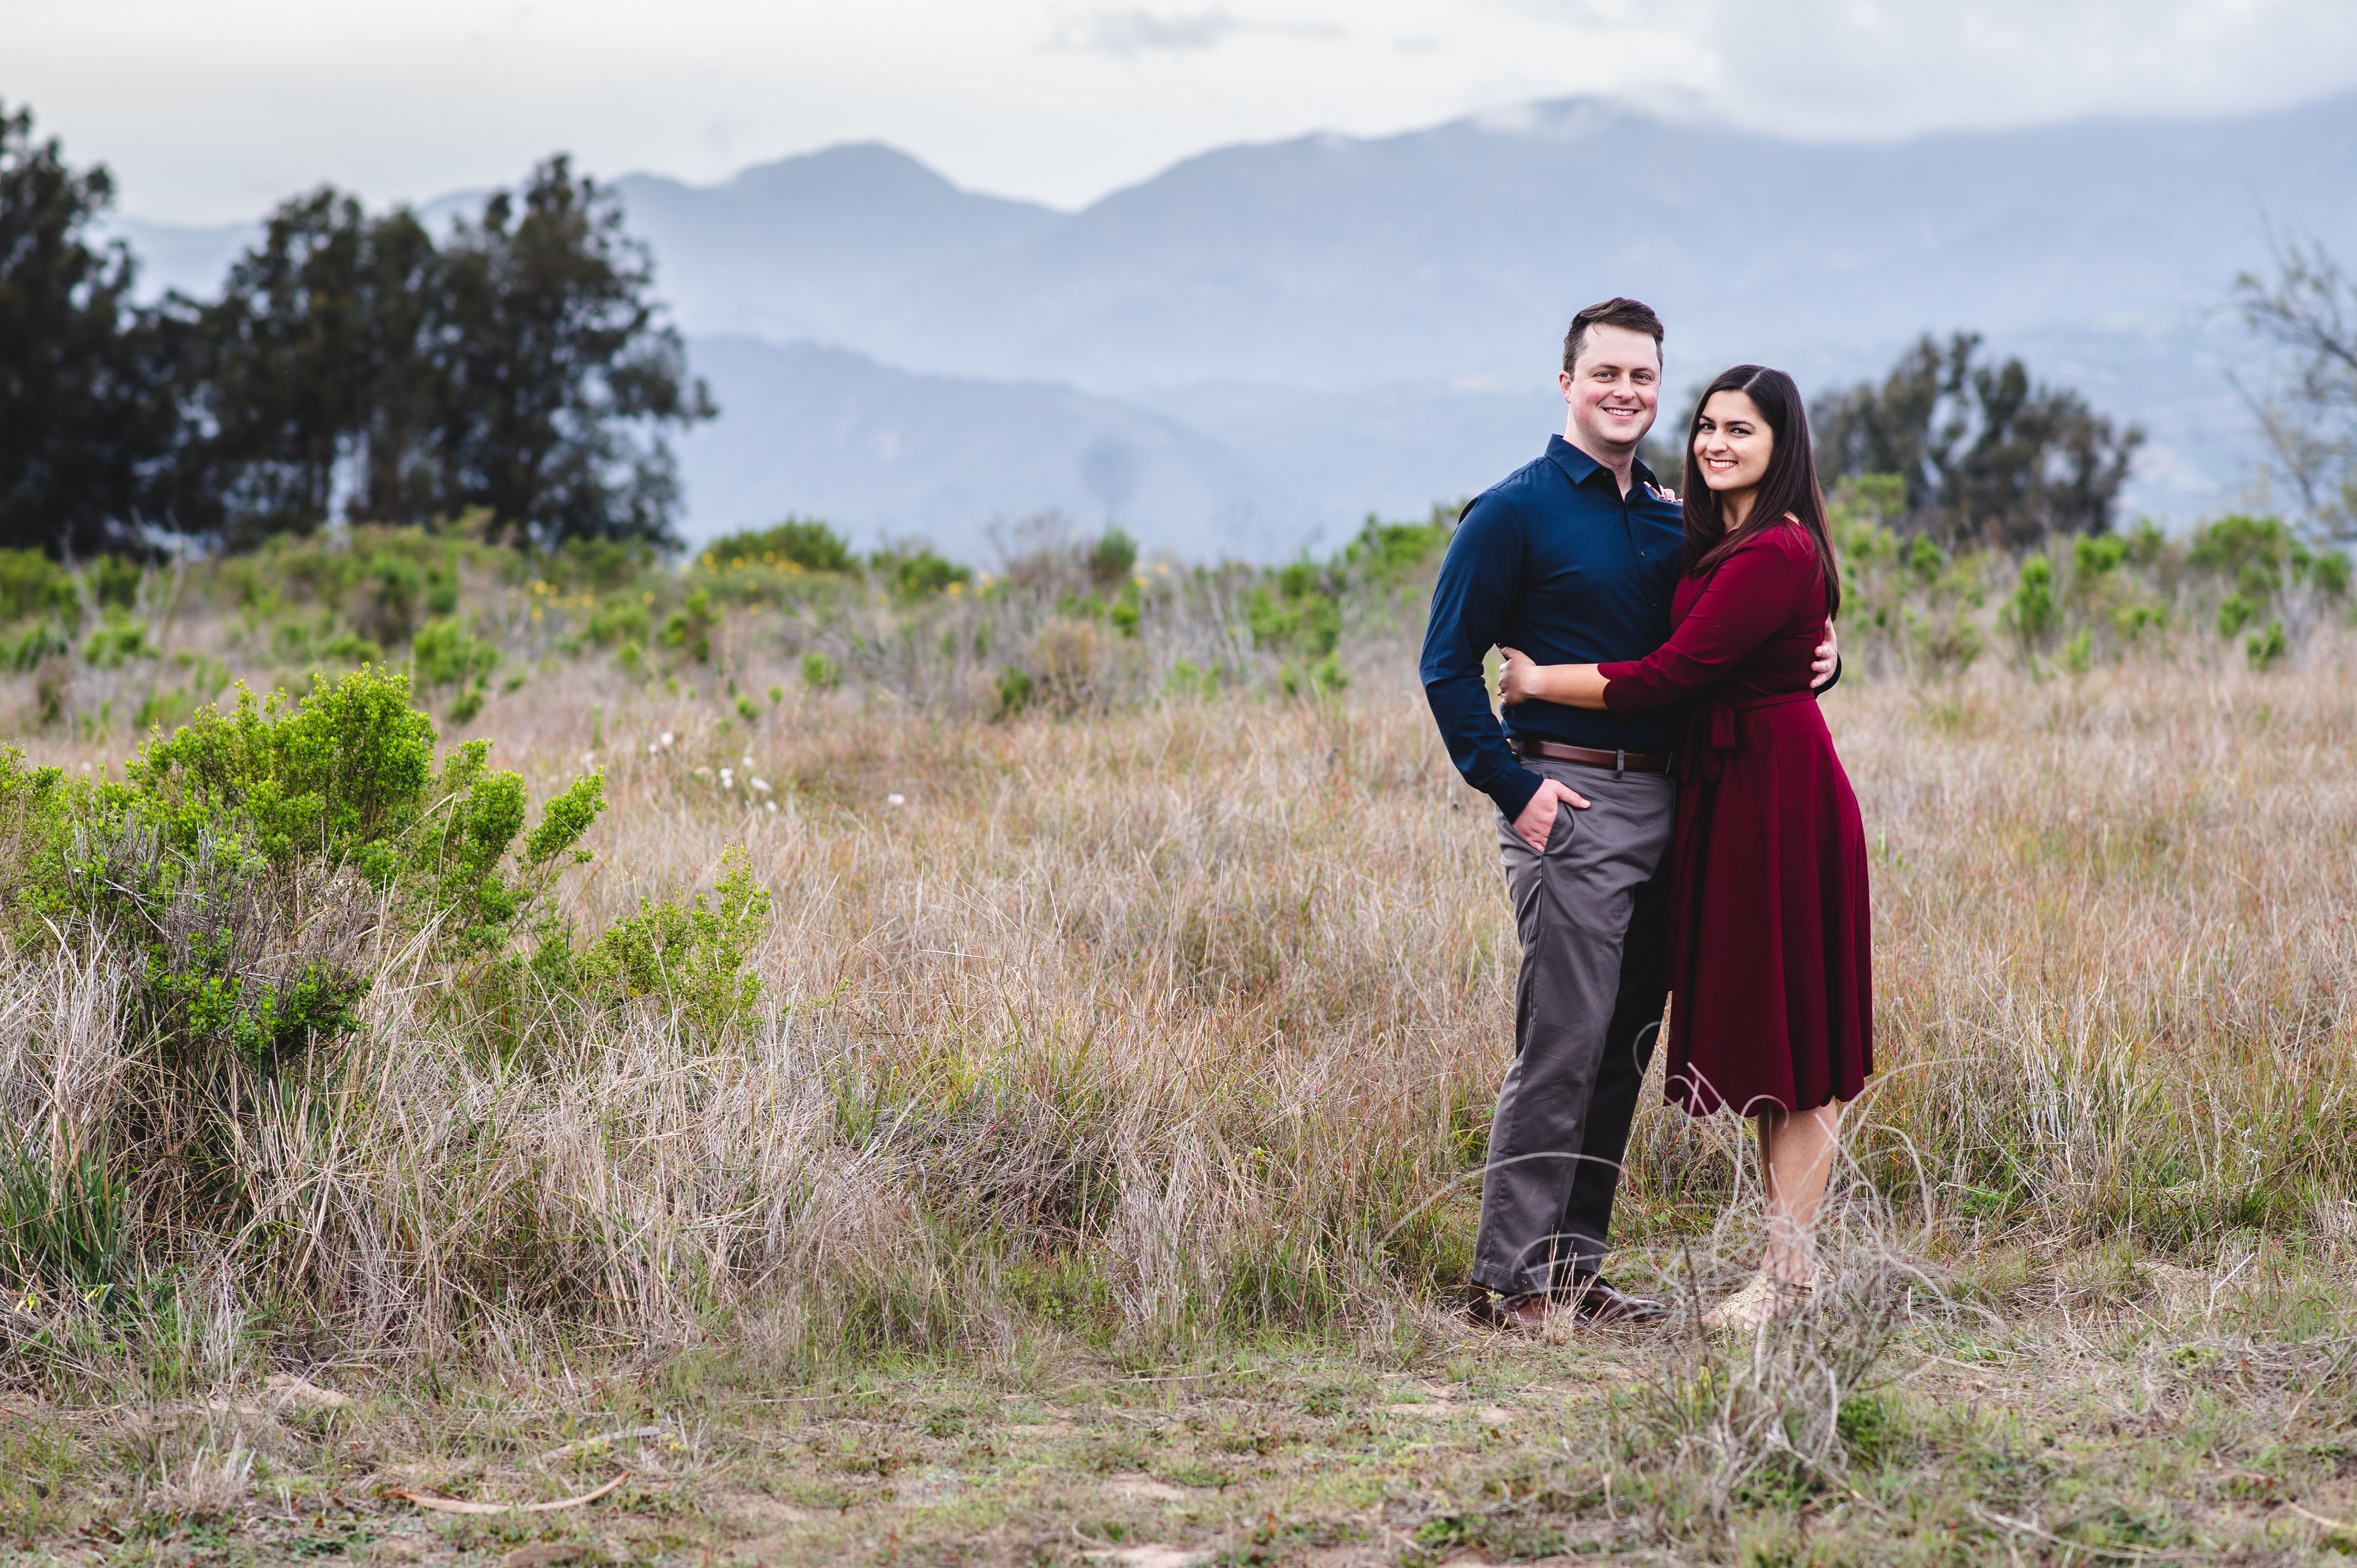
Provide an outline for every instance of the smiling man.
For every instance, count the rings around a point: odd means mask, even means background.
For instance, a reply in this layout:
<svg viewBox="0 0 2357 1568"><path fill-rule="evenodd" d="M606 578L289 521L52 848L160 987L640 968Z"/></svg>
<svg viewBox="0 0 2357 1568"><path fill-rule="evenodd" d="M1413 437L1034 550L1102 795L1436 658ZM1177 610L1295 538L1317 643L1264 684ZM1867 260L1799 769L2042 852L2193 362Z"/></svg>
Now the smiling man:
<svg viewBox="0 0 2357 1568"><path fill-rule="evenodd" d="M1668 849L1676 799L1669 765L1684 716L1672 711L1625 715L1529 700L1494 716L1483 667L1492 646L1517 648L1540 664L1641 660L1663 643L1684 544L1683 510L1636 456L1657 414L1663 327L1645 304L1618 296L1577 312L1566 337L1559 384L1568 411L1565 429L1542 456L1474 499L1461 518L1436 585L1420 669L1427 697L1455 766L1498 806L1498 840L1523 952L1516 989L1516 1047L1491 1123L1469 1309L1480 1322L1534 1327L1555 1304L1587 1321L1643 1321L1664 1316L1659 1304L1618 1293L1599 1273L1631 1119L1666 996L1663 962ZM1819 681L1835 667L1831 645L1819 650Z"/></svg>

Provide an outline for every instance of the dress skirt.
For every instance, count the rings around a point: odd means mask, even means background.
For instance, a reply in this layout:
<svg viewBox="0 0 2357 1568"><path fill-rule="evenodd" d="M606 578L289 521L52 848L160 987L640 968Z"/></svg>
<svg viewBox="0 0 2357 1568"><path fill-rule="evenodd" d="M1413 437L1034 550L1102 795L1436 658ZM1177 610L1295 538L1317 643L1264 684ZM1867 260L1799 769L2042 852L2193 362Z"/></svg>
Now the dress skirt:
<svg viewBox="0 0 2357 1568"><path fill-rule="evenodd" d="M1857 1098L1872 1069L1872 996L1867 849L1858 805L1813 693L1803 692L1699 702L1681 759L1681 789L1673 856L1668 1096L1690 1113L1806 1110Z"/></svg>

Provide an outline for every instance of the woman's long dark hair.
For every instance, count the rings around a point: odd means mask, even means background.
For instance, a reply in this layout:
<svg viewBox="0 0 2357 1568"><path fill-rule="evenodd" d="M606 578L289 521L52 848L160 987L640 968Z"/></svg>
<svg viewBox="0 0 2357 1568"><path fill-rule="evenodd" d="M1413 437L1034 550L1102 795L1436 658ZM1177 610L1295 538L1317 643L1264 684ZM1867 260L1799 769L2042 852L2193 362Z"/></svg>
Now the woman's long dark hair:
<svg viewBox="0 0 2357 1568"><path fill-rule="evenodd" d="M1798 520L1813 539L1824 583L1827 616L1838 612L1840 585L1803 400L1792 377L1779 370L1755 365L1738 365L1717 376L1696 403L1685 441L1683 482L1684 532L1684 571L1690 576L1708 575L1731 553L1790 516ZM1703 412L1715 393L1731 391L1745 394L1758 409L1772 433L1773 446L1768 467L1743 524L1731 532L1726 527L1717 493L1707 488L1695 446Z"/></svg>

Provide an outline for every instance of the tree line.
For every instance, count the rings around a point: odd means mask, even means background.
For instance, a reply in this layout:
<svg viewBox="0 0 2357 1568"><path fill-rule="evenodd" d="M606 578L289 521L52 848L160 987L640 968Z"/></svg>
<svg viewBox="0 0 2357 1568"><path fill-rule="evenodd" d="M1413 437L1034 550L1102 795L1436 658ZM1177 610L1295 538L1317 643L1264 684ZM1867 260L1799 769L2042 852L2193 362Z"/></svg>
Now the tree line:
<svg viewBox="0 0 2357 1568"><path fill-rule="evenodd" d="M210 301L174 293L151 305L135 301L136 262L126 245L97 237L114 189L104 167L73 168L55 140L37 140L29 111L0 109L0 545L79 558L111 550L148 555L179 543L239 550L277 533L307 533L336 516L428 525L465 517L489 539L546 548L572 540L635 540L673 546L680 489L666 435L716 413L651 295L652 263L611 194L554 156L438 235L406 207L372 214L354 197L326 188L282 204Z"/></svg>

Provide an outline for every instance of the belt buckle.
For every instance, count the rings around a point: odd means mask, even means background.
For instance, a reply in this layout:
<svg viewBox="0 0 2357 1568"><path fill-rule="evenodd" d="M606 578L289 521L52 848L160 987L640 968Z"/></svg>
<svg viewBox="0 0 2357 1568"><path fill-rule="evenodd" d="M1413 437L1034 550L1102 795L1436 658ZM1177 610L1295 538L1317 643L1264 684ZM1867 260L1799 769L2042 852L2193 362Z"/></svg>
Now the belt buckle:
<svg viewBox="0 0 2357 1568"><path fill-rule="evenodd" d="M1618 748L1616 752L1615 776L1618 780L1625 772L1627 751L1623 748Z"/></svg>

